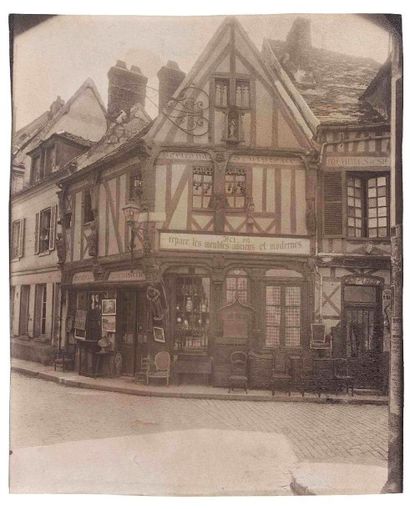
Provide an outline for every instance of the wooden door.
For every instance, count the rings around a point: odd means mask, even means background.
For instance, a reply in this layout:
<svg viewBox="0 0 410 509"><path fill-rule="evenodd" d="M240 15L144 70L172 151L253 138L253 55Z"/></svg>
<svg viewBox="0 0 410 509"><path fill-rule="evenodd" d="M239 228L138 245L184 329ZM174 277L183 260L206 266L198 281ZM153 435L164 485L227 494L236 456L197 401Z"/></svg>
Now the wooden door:
<svg viewBox="0 0 410 509"><path fill-rule="evenodd" d="M19 335L28 335L28 328L29 312L30 290L30 285L23 285L21 288L20 306L19 329Z"/></svg>
<svg viewBox="0 0 410 509"><path fill-rule="evenodd" d="M118 329L118 347L122 357L122 371L124 375L134 376L136 369L136 340L137 322L136 289L124 289L119 293L118 312L119 319L117 327Z"/></svg>

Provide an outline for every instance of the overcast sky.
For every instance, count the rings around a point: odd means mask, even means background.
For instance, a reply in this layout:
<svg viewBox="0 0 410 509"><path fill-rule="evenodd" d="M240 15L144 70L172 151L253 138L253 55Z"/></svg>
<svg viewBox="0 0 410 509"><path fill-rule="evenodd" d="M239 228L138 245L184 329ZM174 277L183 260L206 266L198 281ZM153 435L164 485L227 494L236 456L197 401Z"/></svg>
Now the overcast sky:
<svg viewBox="0 0 410 509"><path fill-rule="evenodd" d="M14 88L15 123L17 130L48 109L51 103L59 95L66 101L88 76L94 80L105 103L107 102L107 71L119 59L138 66L149 79L148 85L156 89L158 84L156 75L160 67L170 60L176 60L183 71L189 70L222 21L224 17L146 17L124 16L58 16L49 20L17 37L15 43ZM351 55L371 57L382 64L387 57L389 44L387 32L356 15L312 14L302 16L311 18L313 45ZM260 49L264 38L284 40L296 15L237 16L255 45ZM157 93L149 88L147 94L150 99L146 105L149 115L156 116Z"/></svg>

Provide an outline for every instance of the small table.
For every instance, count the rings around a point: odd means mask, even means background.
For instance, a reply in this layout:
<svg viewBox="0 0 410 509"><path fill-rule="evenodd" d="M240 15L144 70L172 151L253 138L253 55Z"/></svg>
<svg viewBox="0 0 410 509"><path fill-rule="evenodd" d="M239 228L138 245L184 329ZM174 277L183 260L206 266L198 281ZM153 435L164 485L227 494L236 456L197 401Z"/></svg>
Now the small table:
<svg viewBox="0 0 410 509"><path fill-rule="evenodd" d="M78 374L83 376L94 377L95 373L96 365L95 367L96 360L95 356L96 352L99 347L97 341L91 340L85 340L82 339L78 340L79 354L79 359ZM84 370L82 366L84 354L85 354L86 363L86 367ZM89 369L88 364L88 360L91 355L91 369Z"/></svg>
<svg viewBox="0 0 410 509"><path fill-rule="evenodd" d="M104 359L107 358L108 359L109 371L109 377L112 378L113 376L113 363L112 358L115 352L113 351L100 351L95 353L95 356L96 360L95 365L94 378L102 376L104 376L104 374L100 372L102 364L103 366L104 364Z"/></svg>

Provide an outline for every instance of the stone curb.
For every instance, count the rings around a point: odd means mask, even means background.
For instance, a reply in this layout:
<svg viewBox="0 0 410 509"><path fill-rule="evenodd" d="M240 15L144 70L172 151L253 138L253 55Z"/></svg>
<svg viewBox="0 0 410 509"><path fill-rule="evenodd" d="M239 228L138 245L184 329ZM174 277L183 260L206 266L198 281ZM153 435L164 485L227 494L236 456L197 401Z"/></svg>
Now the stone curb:
<svg viewBox="0 0 410 509"><path fill-rule="evenodd" d="M92 381L85 381L71 380L59 375L50 373L46 373L33 369L27 368L20 366L11 366L11 371L32 377L54 382L71 387L74 387L139 396L188 399L228 400L233 401L288 402L297 402L327 404L356 405L388 405L387 400L363 399L349 400L330 397L314 398L309 398L282 396L250 395L234 394L230 393L222 394L198 393L176 392L166 392L151 390L141 390L137 388L130 388L93 383Z"/></svg>

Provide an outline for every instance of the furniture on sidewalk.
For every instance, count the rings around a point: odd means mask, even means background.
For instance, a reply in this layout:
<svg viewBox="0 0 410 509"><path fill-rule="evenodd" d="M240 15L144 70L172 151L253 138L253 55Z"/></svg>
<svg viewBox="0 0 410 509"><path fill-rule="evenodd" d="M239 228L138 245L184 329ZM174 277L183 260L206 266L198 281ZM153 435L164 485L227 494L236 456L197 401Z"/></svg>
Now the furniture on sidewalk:
<svg viewBox="0 0 410 509"><path fill-rule="evenodd" d="M96 353L100 348L97 340L78 339L79 358L78 367L78 374L84 376L95 377L96 367Z"/></svg>
<svg viewBox="0 0 410 509"><path fill-rule="evenodd" d="M148 377L151 361L151 359L149 355L141 358L141 363L140 368L135 374L135 382L138 383L143 383L148 385L149 381Z"/></svg>
<svg viewBox="0 0 410 509"><path fill-rule="evenodd" d="M156 354L154 360L154 365L151 364L148 371L148 384L152 380L166 380L166 384L168 387L170 378L171 364L171 357L168 351L161 351Z"/></svg>
<svg viewBox="0 0 410 509"><path fill-rule="evenodd" d="M213 358L206 355L185 353L183 354L178 354L174 364L173 371L176 377L178 385L181 383L181 378L185 375L204 375L208 386L213 373Z"/></svg>
<svg viewBox="0 0 410 509"><path fill-rule="evenodd" d="M235 387L236 388L243 388L247 394L248 382L248 356L245 352L241 351L233 351L230 357L231 369L231 373L229 377L229 392L233 391Z"/></svg>
<svg viewBox="0 0 410 509"><path fill-rule="evenodd" d="M54 370L56 371L57 367L61 367L63 372L67 369L68 370L74 370L75 364L76 344L67 344L66 348L60 348L56 353L54 359Z"/></svg>
<svg viewBox="0 0 410 509"><path fill-rule="evenodd" d="M276 352L273 358L273 362L271 378L271 388L272 396L276 395L275 394L276 390L283 390L287 392L290 397L292 377L290 371L290 366L289 357L282 352Z"/></svg>
<svg viewBox="0 0 410 509"><path fill-rule="evenodd" d="M114 356L115 352L111 350L107 351L101 351L95 352L95 365L94 378L98 377L105 376L105 374L102 369L104 365L108 365L108 375L111 379L114 375Z"/></svg>
<svg viewBox="0 0 410 509"><path fill-rule="evenodd" d="M348 362L346 358L333 358L334 376L336 383L339 382L339 386L338 388L342 387L346 389L346 394L348 394L351 389L351 395L354 396L354 379L352 375L350 375L349 370Z"/></svg>

